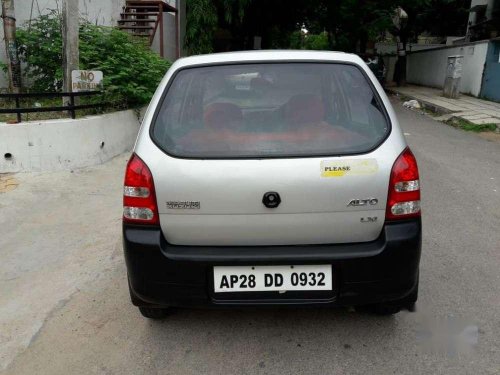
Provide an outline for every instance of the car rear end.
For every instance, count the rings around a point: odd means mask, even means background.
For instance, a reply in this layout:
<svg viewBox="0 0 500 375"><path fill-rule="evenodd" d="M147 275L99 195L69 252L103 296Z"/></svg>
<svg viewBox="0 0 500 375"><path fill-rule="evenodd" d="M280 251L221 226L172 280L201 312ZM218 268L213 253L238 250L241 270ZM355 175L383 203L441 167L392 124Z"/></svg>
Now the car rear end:
<svg viewBox="0 0 500 375"><path fill-rule="evenodd" d="M393 311L415 302L421 245L420 188L417 164L404 139L389 101L373 75L360 59L352 55L322 52L255 52L200 56L180 60L172 66L151 102L126 172L124 192L123 237L132 301L144 311L172 306L215 306L280 304L393 306Z"/></svg>

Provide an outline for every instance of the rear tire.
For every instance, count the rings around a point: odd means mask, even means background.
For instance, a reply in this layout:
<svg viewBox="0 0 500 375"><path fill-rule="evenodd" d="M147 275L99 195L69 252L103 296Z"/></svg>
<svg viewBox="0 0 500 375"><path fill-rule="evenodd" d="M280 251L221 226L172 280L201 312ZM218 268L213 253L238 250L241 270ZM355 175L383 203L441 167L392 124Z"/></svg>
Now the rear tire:
<svg viewBox="0 0 500 375"><path fill-rule="evenodd" d="M142 315L147 318L152 319L163 319L168 316L169 310L168 308L145 307L139 307L139 310Z"/></svg>
<svg viewBox="0 0 500 375"><path fill-rule="evenodd" d="M416 302L418 298L418 279L417 281L417 285L416 285L414 290L404 299L404 302L403 307L407 309L410 312L415 312L416 310Z"/></svg>
<svg viewBox="0 0 500 375"><path fill-rule="evenodd" d="M404 298L399 300L365 306L365 310L371 313L382 316L392 315L397 313L401 311L402 309L406 309L410 312L416 312L416 302L418 298L419 279L417 275L417 282L412 292Z"/></svg>
<svg viewBox="0 0 500 375"><path fill-rule="evenodd" d="M381 316L386 316L393 315L400 312L402 308L401 304L397 302L392 302L394 303L383 303L371 305L367 306L367 309L370 313Z"/></svg>
<svg viewBox="0 0 500 375"><path fill-rule="evenodd" d="M128 279L128 284L129 292L132 304L136 306L141 306L139 305L143 304L143 301L138 298L133 291L130 284L130 282Z"/></svg>

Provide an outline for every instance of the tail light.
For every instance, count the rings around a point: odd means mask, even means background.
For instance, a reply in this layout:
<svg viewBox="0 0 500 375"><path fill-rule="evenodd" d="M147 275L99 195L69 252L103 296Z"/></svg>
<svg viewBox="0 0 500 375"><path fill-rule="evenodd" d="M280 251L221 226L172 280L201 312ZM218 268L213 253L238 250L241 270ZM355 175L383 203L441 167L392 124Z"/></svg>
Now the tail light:
<svg viewBox="0 0 500 375"><path fill-rule="evenodd" d="M420 202L420 187L418 167L415 157L408 147L399 155L392 168L389 187L386 215L386 220L393 220L404 219L414 217L418 217L421 215Z"/></svg>
<svg viewBox="0 0 500 375"><path fill-rule="evenodd" d="M159 224L159 217L153 178L148 166L135 154L133 154L127 165L126 169L123 196L123 221L128 223L147 224Z"/></svg>

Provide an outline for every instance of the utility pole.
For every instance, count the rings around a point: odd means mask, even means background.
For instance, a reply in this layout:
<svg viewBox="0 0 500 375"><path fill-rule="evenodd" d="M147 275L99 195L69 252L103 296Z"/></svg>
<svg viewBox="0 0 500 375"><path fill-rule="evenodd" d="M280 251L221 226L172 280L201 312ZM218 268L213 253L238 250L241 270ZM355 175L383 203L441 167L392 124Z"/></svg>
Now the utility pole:
<svg viewBox="0 0 500 375"><path fill-rule="evenodd" d="M78 0L63 0L62 5L62 28L63 50L63 91L68 92L72 91L71 84L71 74L72 70L79 70L79 19ZM65 98L64 102L67 104L69 98Z"/></svg>
<svg viewBox="0 0 500 375"><path fill-rule="evenodd" d="M14 7L14 0L2 0L2 16L4 27L4 36L6 49L9 83L9 88L12 93L19 93L21 89L21 72L20 61L18 57L16 39L16 23Z"/></svg>

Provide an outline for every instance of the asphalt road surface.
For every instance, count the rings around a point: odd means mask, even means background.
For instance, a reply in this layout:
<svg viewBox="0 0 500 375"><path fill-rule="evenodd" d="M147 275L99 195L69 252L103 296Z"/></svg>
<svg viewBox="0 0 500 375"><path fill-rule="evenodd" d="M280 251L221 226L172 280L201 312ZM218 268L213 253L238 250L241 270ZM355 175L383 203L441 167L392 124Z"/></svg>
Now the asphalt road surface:
<svg viewBox="0 0 500 375"><path fill-rule="evenodd" d="M0 371L6 374L422 374L500 374L500 143L441 124L424 115L404 109L396 102L396 109L410 144L419 161L423 191L423 254L421 264L420 296L417 313L404 312L392 317L378 317L343 309L175 310L169 318L162 322L146 320L129 301L120 230L122 176L127 156L121 156L102 166L74 171L40 174L20 174L0 177Z"/></svg>

